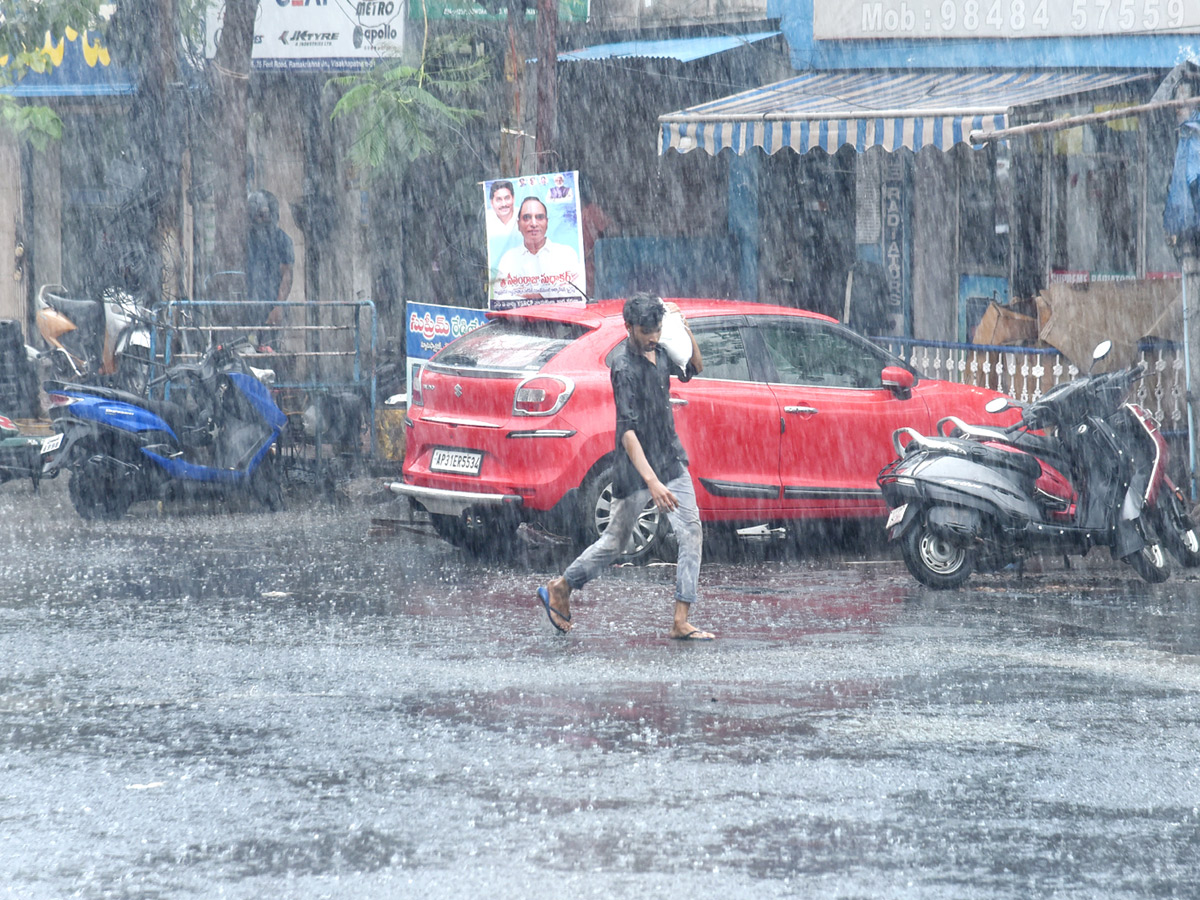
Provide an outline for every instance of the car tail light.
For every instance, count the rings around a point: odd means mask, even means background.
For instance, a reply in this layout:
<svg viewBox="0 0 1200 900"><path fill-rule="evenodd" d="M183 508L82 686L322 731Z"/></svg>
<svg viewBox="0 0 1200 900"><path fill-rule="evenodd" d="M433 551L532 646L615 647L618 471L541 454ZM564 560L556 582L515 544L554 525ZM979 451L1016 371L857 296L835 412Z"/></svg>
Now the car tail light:
<svg viewBox="0 0 1200 900"><path fill-rule="evenodd" d="M514 398L513 411L514 416L547 416L555 414L562 408L574 391L574 383L568 378L557 376L543 376L539 375L525 380L518 385Z"/></svg>
<svg viewBox="0 0 1200 900"><path fill-rule="evenodd" d="M422 383L424 375L424 366L421 366L416 369L414 378L411 387L411 407L424 407Z"/></svg>

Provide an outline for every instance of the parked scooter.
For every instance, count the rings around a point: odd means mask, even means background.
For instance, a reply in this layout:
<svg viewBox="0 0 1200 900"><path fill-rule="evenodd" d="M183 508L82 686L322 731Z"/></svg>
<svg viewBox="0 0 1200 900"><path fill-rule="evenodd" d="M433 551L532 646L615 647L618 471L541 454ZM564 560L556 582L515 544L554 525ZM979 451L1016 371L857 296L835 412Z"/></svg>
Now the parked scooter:
<svg viewBox="0 0 1200 900"><path fill-rule="evenodd" d="M228 495L247 491L271 511L283 508L283 494L277 466L277 443L287 418L237 350L249 345L243 340L230 345L211 345L195 364L174 365L150 385L166 384L166 400L141 397L115 388L47 382L49 414L57 434L43 441L44 476L53 477L63 470L70 471L69 494L78 513L85 519L119 519L136 500L199 495Z"/></svg>
<svg viewBox="0 0 1200 900"><path fill-rule="evenodd" d="M959 436L925 436L909 428L898 429L893 438L899 458L882 470L877 480L892 511L886 523L892 540L900 541L905 564L916 579L934 588L951 588L963 584L975 570L996 570L1017 561L1029 553L1049 549L1084 555L1094 546L1107 546L1113 557L1128 561L1143 579L1156 584L1170 575L1157 532L1156 502L1165 495L1166 444L1157 430L1131 426L1124 398L1131 384L1144 373L1143 365L1107 374L1087 375L1057 386L1023 409L1021 422L1007 428L984 428L953 421ZM1001 398L988 404L989 412L1001 412L1010 404ZM1097 349L1093 360L1100 361L1112 347L1106 340Z"/></svg>
<svg viewBox="0 0 1200 900"><path fill-rule="evenodd" d="M70 298L62 285L46 284L39 289L36 300L36 320L38 331L49 349L48 355L54 379L105 385L138 394L145 392L151 369L151 335L152 313L129 293L115 288L106 289L99 298Z"/></svg>
<svg viewBox="0 0 1200 900"><path fill-rule="evenodd" d="M1108 421L1128 447L1148 439L1159 449L1162 471L1162 485L1150 498L1147 514L1162 544L1180 565L1186 568L1200 567L1200 529L1190 512L1182 490L1174 484L1167 473L1169 452L1167 444L1153 415L1138 404L1126 401Z"/></svg>

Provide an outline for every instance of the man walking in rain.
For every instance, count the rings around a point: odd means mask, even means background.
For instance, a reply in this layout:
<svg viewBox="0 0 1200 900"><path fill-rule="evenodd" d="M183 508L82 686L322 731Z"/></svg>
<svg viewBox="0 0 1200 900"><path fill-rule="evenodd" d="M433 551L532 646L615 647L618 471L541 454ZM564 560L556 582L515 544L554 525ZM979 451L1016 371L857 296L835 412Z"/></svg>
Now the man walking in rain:
<svg viewBox="0 0 1200 900"><path fill-rule="evenodd" d="M278 224L279 212L277 199L270 191L253 191L247 198L250 223L248 238L248 268L247 287L249 303L247 309L250 325L256 328L265 328L282 324L282 304L287 300L292 284L292 269L294 262L293 242ZM265 331L258 333L257 344L265 344L267 336Z"/></svg>
<svg viewBox="0 0 1200 900"><path fill-rule="evenodd" d="M661 299L642 292L627 300L622 313L629 338L614 357L610 374L616 409L616 450L613 473L613 502L611 522L602 536L570 564L564 573L536 591L552 625L565 634L572 626L570 594L607 569L620 554L631 533L638 515L649 499L669 517L679 543L673 622L668 636L683 640L712 640L715 636L690 624L689 611L697 596L703 535L694 490L687 467L687 456L676 433L669 399L669 379L673 373L685 382L703 369L700 351L689 329L692 353L683 370L675 366L659 343L665 311L679 312L675 304L665 305Z"/></svg>

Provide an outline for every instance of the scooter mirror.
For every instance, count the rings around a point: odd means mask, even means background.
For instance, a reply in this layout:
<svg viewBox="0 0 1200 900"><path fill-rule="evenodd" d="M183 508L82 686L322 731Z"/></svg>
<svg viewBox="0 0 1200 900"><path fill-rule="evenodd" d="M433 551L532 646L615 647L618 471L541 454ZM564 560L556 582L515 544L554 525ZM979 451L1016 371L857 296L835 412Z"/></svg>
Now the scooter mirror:
<svg viewBox="0 0 1200 900"><path fill-rule="evenodd" d="M1001 397L996 397L986 403L984 409L991 414L997 414L1002 412L1009 408L1009 402L1007 398Z"/></svg>
<svg viewBox="0 0 1200 900"><path fill-rule="evenodd" d="M1093 351L1092 358L1093 362L1097 362L1101 360L1111 352L1113 344L1111 340L1106 339L1097 344Z"/></svg>

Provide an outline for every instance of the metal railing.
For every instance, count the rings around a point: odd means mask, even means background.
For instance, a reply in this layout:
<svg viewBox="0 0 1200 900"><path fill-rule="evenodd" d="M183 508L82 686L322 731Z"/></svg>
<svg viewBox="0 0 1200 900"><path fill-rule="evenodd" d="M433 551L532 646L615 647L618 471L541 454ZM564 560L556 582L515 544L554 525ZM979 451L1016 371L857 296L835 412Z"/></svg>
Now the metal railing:
<svg viewBox="0 0 1200 900"><path fill-rule="evenodd" d="M158 326L152 332L151 359L161 360L164 368L175 362L196 358L212 342L254 335L258 347L269 344L270 352L255 350L246 355L250 365L274 369L277 377L272 387L278 394L293 391L308 394L350 389L361 391L367 400L366 423L371 458L376 455L376 424L377 388L374 365L378 348L378 324L373 301L289 301L271 304L286 311L300 311L303 322L261 326L236 324L238 306L245 307L245 300L172 300L156 309ZM320 455L320 436L316 443Z"/></svg>
<svg viewBox="0 0 1200 900"><path fill-rule="evenodd" d="M872 338L875 342L903 360L926 377L990 388L1024 402L1030 402L1058 383L1071 380L1080 374L1080 370L1057 349L956 343L883 336ZM1146 365L1146 375L1134 386L1133 399L1152 413L1166 433L1174 435L1187 434L1184 357L1178 344L1160 341L1144 341L1139 344L1137 359Z"/></svg>

